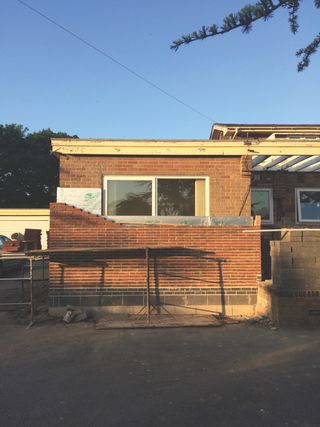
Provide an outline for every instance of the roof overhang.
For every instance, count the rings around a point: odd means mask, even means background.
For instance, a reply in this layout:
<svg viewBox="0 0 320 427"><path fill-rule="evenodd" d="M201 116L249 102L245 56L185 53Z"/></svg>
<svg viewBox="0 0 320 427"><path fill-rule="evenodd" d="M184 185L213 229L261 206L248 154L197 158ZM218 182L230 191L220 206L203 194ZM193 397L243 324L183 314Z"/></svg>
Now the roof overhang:
<svg viewBox="0 0 320 427"><path fill-rule="evenodd" d="M218 141L206 140L150 140L78 139L67 138L59 139L52 140L52 152L67 155L112 155L117 156L121 155L130 156L253 156L255 164L255 170L266 170L265 167L269 167L267 157L272 156L273 167L278 164L277 170L282 167L279 163L295 156L304 157L303 160L308 156L313 156L312 162L320 157L320 141L290 141L286 140L268 141L226 141L222 140ZM275 159L281 155L281 160Z"/></svg>
<svg viewBox="0 0 320 427"><path fill-rule="evenodd" d="M215 123L212 127L210 135L210 139L215 140L227 139L232 140L239 138L250 138L275 140L284 138L286 139L305 140L316 139L320 140L320 124L233 124Z"/></svg>

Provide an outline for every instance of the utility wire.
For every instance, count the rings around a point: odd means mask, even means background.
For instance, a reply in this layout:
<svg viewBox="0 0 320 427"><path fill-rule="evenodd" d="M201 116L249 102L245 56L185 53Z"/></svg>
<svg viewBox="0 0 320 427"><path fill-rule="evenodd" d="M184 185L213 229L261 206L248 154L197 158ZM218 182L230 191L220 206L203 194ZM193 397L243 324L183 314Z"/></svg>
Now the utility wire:
<svg viewBox="0 0 320 427"><path fill-rule="evenodd" d="M200 111L173 95L142 75L133 70L133 69L122 63L106 52L72 31L51 18L29 4L22 0L16 0L21 4L27 8L51 23L70 35L88 47L110 60L150 86L159 91L163 94L179 103L190 110L208 120L211 122L214 122L214 120Z"/></svg>

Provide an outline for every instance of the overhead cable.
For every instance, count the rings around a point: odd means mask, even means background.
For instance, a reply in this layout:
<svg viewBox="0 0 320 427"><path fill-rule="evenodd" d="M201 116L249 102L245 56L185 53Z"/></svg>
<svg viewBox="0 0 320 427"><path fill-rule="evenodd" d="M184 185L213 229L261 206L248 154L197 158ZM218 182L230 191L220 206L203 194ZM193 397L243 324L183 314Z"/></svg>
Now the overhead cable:
<svg viewBox="0 0 320 427"><path fill-rule="evenodd" d="M173 95L150 80L137 72L128 66L124 64L109 54L105 51L96 46L92 43L85 39L66 27L62 25L34 7L22 0L16 0L21 4L41 17L59 28L63 31L70 35L85 45L108 59L124 69L131 74L168 97L174 100L185 107L197 114L208 120L212 123L214 120L210 117L193 107L189 104L183 101L174 95Z"/></svg>

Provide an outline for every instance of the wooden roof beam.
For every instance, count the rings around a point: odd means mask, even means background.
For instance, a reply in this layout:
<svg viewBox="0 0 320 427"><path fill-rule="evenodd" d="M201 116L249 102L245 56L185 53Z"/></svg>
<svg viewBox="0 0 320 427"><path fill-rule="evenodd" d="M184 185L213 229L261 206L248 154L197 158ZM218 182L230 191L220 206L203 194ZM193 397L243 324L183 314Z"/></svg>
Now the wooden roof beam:
<svg viewBox="0 0 320 427"><path fill-rule="evenodd" d="M275 143L270 141L247 142L246 140L242 141L233 141L187 140L179 141L157 140L123 140L67 139L52 139L52 151L55 153L70 155L118 155L141 156L157 156L161 155L168 156L240 156L244 155L261 156L301 156L320 155L320 141L299 141L279 140Z"/></svg>
<svg viewBox="0 0 320 427"><path fill-rule="evenodd" d="M294 165L294 164L298 163L308 157L309 156L288 156L286 159L269 169L269 170L274 171L278 171L285 170L289 167Z"/></svg>
<svg viewBox="0 0 320 427"><path fill-rule="evenodd" d="M308 157L301 161L291 166L286 169L287 171L292 172L304 171L305 167L310 166L320 161L320 156L308 156Z"/></svg>

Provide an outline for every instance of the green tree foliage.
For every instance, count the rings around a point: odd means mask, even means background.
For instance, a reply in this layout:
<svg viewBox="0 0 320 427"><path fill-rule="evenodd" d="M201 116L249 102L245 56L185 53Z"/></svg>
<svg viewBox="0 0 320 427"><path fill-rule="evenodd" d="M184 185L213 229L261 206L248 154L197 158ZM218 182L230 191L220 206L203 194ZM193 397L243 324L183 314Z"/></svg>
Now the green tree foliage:
<svg viewBox="0 0 320 427"><path fill-rule="evenodd" d="M50 202L55 200L56 187L58 186L58 159L50 153L50 138L57 137L70 137L66 133L60 132L54 132L49 129L45 129L38 132L28 133L28 129L19 124L10 124L6 125L0 125L0 208L47 208Z"/></svg>
<svg viewBox="0 0 320 427"><path fill-rule="evenodd" d="M176 51L183 45L188 44L197 40L201 40L223 34L241 28L244 33L249 33L254 23L259 20L267 20L273 17L274 13L282 8L287 9L290 28L293 34L297 33L299 28L298 19L298 14L302 0L261 0L254 4L248 4L236 13L232 13L225 17L221 25L212 24L211 26L204 26L199 30L183 36L173 42L170 48ZM303 71L310 63L310 57L315 54L320 45L320 33L318 33L310 43L305 47L296 52L296 56L300 58L297 68L298 71ZM313 0L315 8L320 9L320 0Z"/></svg>

